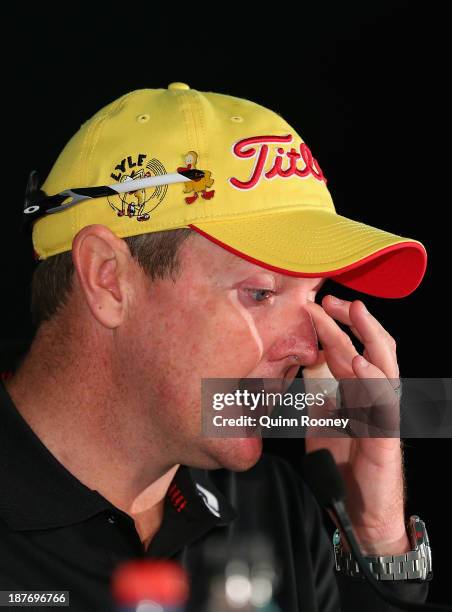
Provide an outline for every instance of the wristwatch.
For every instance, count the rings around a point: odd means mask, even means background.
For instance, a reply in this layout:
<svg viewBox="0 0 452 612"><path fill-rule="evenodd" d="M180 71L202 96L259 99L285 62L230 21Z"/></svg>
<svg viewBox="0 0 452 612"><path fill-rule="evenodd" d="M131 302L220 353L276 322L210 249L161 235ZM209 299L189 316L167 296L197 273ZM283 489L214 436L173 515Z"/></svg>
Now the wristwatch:
<svg viewBox="0 0 452 612"><path fill-rule="evenodd" d="M420 581L427 581L433 579L431 550L425 524L417 515L412 515L406 525L413 548L411 551L398 555L365 555L365 559L368 563L371 571L377 580L407 580L416 579ZM365 578L352 554L343 550L339 529L335 530L333 537L334 556L336 570L345 575L355 577Z"/></svg>

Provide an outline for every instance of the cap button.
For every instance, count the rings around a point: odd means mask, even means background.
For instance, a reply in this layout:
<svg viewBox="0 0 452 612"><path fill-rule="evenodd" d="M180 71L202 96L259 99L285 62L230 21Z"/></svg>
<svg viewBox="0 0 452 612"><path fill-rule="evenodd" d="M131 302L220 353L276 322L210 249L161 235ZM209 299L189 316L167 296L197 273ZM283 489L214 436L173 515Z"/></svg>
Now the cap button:
<svg viewBox="0 0 452 612"><path fill-rule="evenodd" d="M191 88L186 83L178 82L174 82L168 85L168 90L188 90Z"/></svg>

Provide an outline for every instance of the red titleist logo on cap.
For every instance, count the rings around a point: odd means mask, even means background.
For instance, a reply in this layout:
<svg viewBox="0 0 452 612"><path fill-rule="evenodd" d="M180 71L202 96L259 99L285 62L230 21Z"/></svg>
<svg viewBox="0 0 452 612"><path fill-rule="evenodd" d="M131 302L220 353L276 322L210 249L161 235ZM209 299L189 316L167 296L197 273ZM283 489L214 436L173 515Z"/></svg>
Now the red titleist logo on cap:
<svg viewBox="0 0 452 612"><path fill-rule="evenodd" d="M295 176L306 178L311 176L320 181L328 182L318 163L313 157L309 147L304 143L300 143L299 150L292 147L286 151L282 146L278 147L270 168L267 172L263 172L268 159L269 145L274 143L289 144L293 141L293 135L283 136L255 136L242 139L235 144L232 149L234 155L241 159L254 159L254 167L249 178L245 180L241 180L236 177L230 177L229 181L233 187L242 190L252 189L258 185L262 178L271 179L275 177L288 178ZM305 165L300 168L298 164L300 159Z"/></svg>

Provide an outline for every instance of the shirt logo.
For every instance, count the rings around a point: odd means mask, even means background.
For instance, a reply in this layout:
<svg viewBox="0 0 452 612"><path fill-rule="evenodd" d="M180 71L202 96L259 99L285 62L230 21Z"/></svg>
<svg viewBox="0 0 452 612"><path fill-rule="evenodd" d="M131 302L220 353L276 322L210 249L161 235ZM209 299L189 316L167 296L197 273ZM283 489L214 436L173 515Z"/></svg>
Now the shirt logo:
<svg viewBox="0 0 452 612"><path fill-rule="evenodd" d="M217 498L214 494L197 483L196 482L196 487L200 496L201 496L205 504L211 512L213 514L218 517L220 517L219 508L219 503Z"/></svg>

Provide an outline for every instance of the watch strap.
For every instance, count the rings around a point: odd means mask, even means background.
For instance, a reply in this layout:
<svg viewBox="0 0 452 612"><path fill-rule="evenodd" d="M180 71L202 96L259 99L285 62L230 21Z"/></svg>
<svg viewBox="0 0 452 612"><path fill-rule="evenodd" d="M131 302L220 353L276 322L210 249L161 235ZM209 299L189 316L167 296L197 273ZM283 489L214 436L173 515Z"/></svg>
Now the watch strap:
<svg viewBox="0 0 452 612"><path fill-rule="evenodd" d="M432 563L430 546L424 522L416 515L412 515L409 520L408 528L413 546L413 550L401 554L391 555L365 555L364 557L367 562L372 573L377 580L430 580L432 576ZM336 529L333 538L335 565L337 571L345 575L354 577L365 578L353 556L350 552L344 551L340 540L340 531Z"/></svg>

